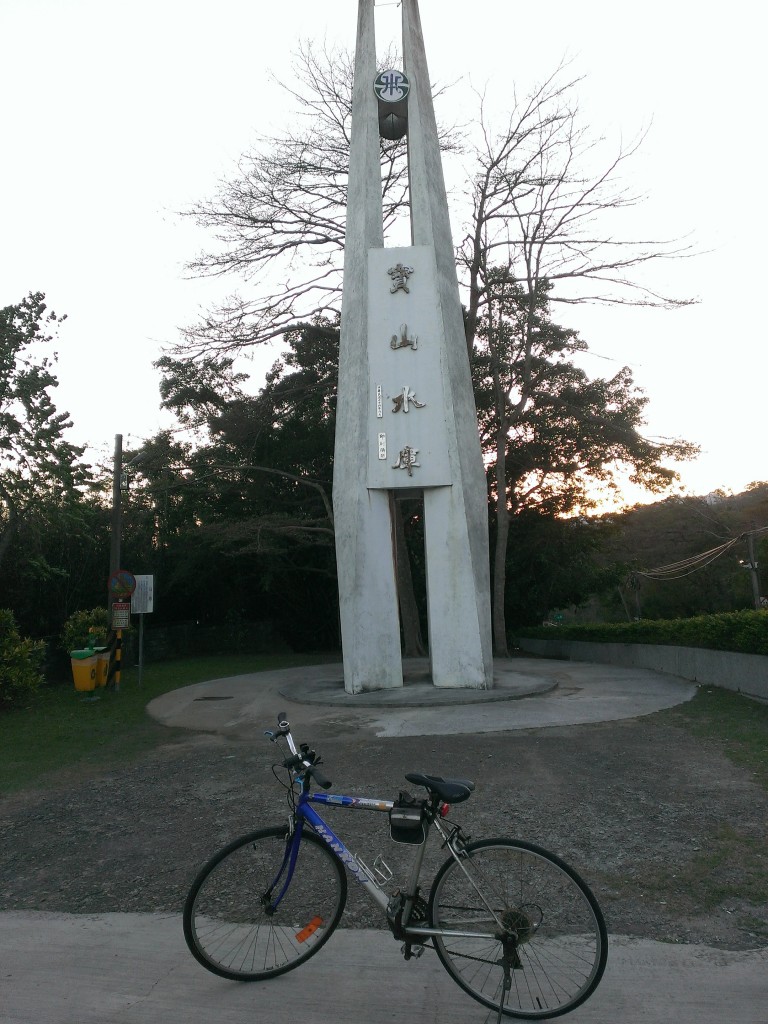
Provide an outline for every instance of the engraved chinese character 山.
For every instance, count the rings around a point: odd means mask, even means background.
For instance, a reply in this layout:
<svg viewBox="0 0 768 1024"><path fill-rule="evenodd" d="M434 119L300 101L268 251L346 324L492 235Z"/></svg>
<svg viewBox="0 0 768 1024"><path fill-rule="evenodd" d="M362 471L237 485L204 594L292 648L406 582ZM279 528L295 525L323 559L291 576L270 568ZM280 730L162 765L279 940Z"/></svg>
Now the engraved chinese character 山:
<svg viewBox="0 0 768 1024"><path fill-rule="evenodd" d="M406 470L409 476L413 476L413 468L420 468L420 464L416 459L419 450L408 445L399 451L397 463L393 464L392 468Z"/></svg>
<svg viewBox="0 0 768 1024"><path fill-rule="evenodd" d="M400 394L391 398L393 402L392 414L400 412L408 413L411 404L416 408L424 408L426 404L417 400L415 394L408 385L404 385Z"/></svg>
<svg viewBox="0 0 768 1024"><path fill-rule="evenodd" d="M400 325L400 336L392 335L390 346L394 351L402 348L409 347L416 352L418 345L418 336L413 334L412 338L408 336L407 323Z"/></svg>
<svg viewBox="0 0 768 1024"><path fill-rule="evenodd" d="M413 271L413 267L404 266L401 262L389 269L388 273L392 280L390 291L392 293L402 290L409 294L408 280Z"/></svg>

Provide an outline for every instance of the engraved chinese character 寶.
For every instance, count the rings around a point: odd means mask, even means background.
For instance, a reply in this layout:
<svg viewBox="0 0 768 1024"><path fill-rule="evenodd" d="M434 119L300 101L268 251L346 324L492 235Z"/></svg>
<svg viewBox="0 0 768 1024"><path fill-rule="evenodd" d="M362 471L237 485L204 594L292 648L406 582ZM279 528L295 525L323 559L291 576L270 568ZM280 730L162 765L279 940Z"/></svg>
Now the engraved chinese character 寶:
<svg viewBox="0 0 768 1024"><path fill-rule="evenodd" d="M394 267L389 269L388 272L393 281L389 292L394 293L401 289L409 294L408 279L415 269L399 263Z"/></svg>

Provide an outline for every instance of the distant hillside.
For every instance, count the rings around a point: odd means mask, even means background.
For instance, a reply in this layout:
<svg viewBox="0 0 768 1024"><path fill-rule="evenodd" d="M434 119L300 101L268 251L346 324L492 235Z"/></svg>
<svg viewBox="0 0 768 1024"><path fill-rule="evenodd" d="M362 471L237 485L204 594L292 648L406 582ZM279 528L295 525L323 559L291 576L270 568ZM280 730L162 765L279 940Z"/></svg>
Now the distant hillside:
<svg viewBox="0 0 768 1024"><path fill-rule="evenodd" d="M644 572L684 561L715 549L749 531L768 527L768 482L756 482L740 494L733 495L717 492L701 497L674 497L649 505L638 505L622 513L601 517L602 522L611 524L613 529L601 555L604 564L621 563L627 566L623 584L600 597L590 610L591 616L617 621L635 618L674 618L706 613L754 608L751 574L740 562L749 560L746 540L739 541L705 567L691 571L691 566L682 566L672 574L681 578L660 581L647 578ZM768 531L755 537L758 571L763 574L761 594L768 592Z"/></svg>

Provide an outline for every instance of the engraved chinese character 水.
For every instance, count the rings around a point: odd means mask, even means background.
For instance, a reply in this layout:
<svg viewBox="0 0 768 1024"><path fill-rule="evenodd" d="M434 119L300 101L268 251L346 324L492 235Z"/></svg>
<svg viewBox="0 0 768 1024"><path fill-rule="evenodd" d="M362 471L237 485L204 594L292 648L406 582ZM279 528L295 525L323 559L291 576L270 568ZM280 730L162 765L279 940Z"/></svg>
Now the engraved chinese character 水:
<svg viewBox="0 0 768 1024"><path fill-rule="evenodd" d="M407 414L409 411L409 406L412 405L416 408L424 408L426 404L417 400L415 394L408 385L403 386L401 394L391 397L393 404L392 413L397 413L401 411Z"/></svg>

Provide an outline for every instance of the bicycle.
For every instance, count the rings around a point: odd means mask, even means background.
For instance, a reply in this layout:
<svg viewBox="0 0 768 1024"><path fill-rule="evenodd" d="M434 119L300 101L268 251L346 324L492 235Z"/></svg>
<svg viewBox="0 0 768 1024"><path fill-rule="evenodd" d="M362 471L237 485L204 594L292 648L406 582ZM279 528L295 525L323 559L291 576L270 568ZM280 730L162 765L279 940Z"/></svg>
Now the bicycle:
<svg viewBox="0 0 768 1024"><path fill-rule="evenodd" d="M286 770L290 813L286 824L254 831L227 844L204 865L193 882L183 912L184 937L191 952L204 967L223 978L244 981L266 980L298 967L325 946L340 921L347 897L346 869L385 913L387 924L407 960L420 956L429 944L455 982L475 1000L502 1016L539 1020L565 1014L585 1001L600 983L607 959L607 934L603 915L592 892L578 874L557 856L532 843L506 838L472 841L449 816L450 806L468 800L475 787L471 781L410 772L404 778L427 791L421 800L403 791L396 801L326 793L332 783L319 771L320 757L306 743L296 747L285 713L278 715L278 729L264 734L279 746L284 740L289 753L272 771ZM316 811L312 804L388 813L392 838L416 847L412 867L405 889L385 890L393 874L379 855L370 867L353 854ZM449 855L434 877L428 897L421 895L419 878L429 835L437 833ZM312 791L313 782L326 792Z"/></svg>

